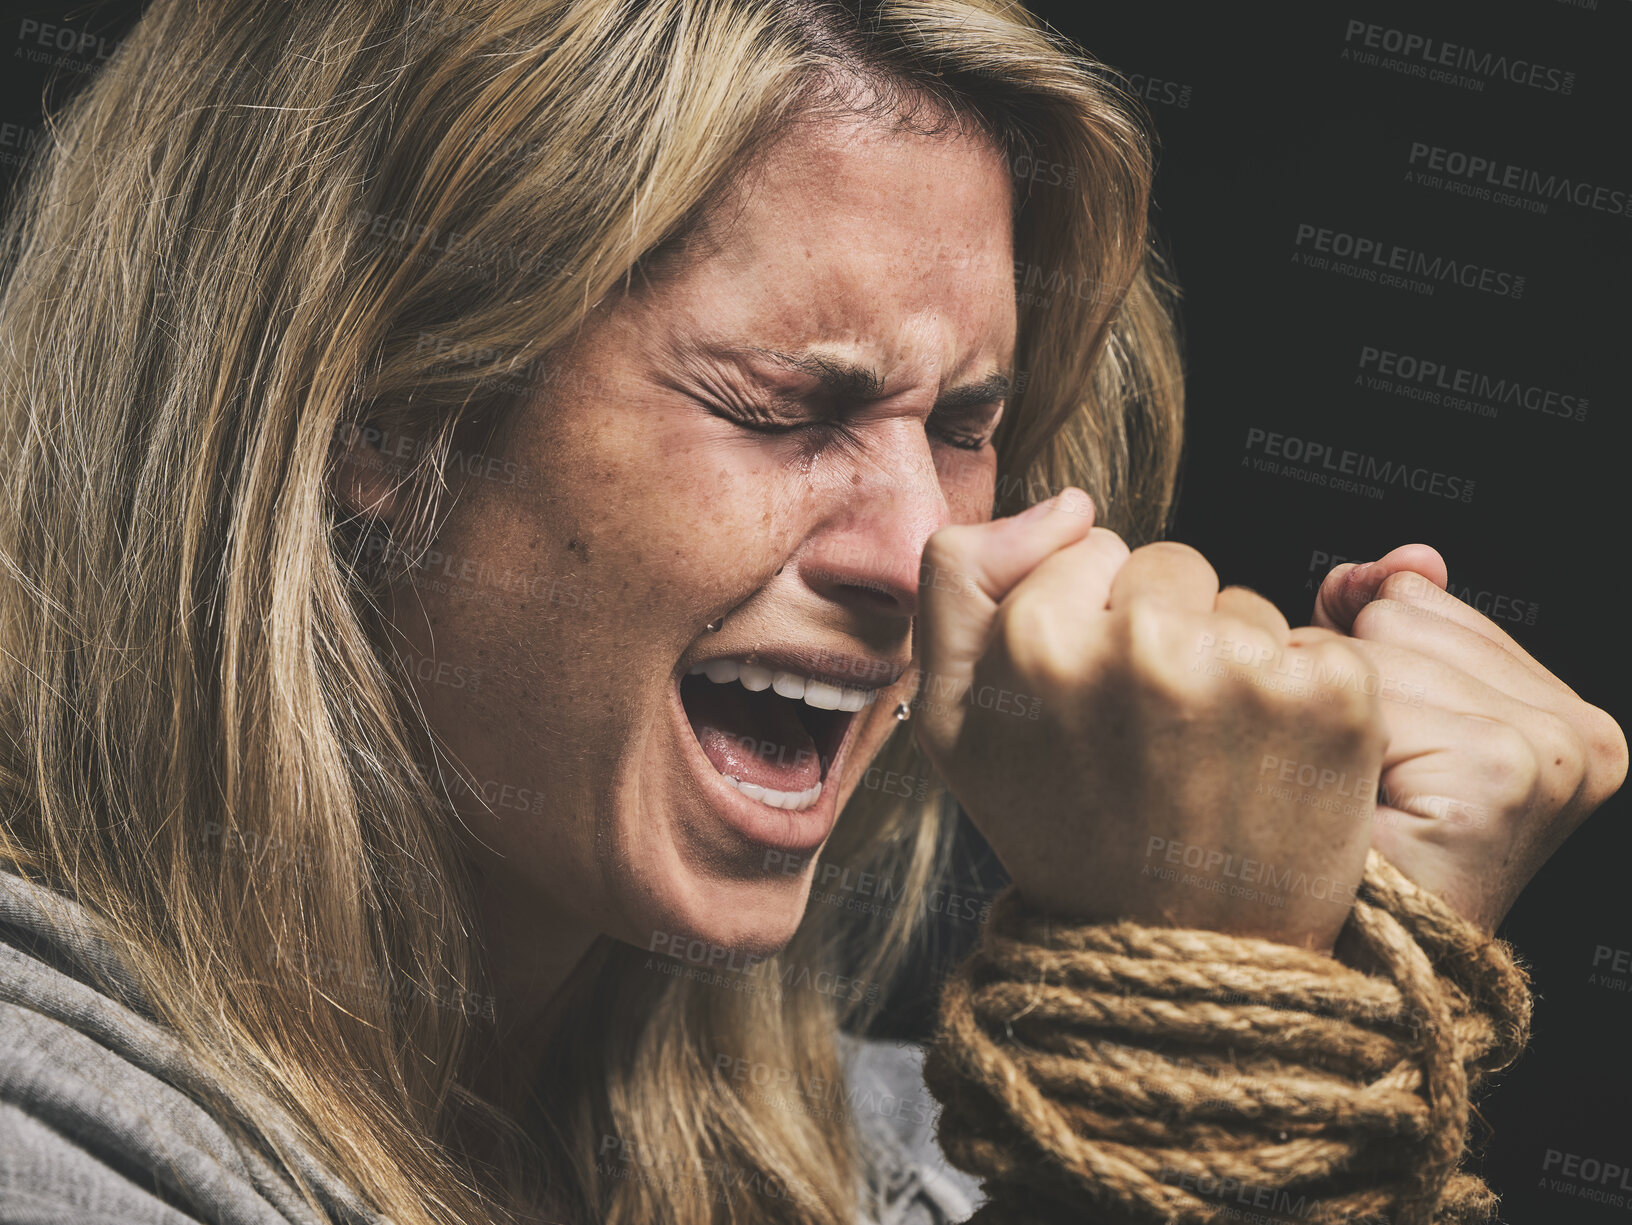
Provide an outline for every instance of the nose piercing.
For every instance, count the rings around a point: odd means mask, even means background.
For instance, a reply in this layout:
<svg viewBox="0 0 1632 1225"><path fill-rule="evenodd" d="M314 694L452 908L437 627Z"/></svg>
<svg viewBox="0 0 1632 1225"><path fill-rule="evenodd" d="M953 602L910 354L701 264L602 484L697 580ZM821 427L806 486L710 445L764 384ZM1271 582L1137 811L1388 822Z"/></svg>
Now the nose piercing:
<svg viewBox="0 0 1632 1225"><path fill-rule="evenodd" d="M718 618L706 626L707 630L711 632L719 632L723 623L723 618Z"/></svg>
<svg viewBox="0 0 1632 1225"><path fill-rule="evenodd" d="M905 702L900 702L895 709L894 714L897 721L904 721L910 718L911 712L911 708L909 704Z"/></svg>

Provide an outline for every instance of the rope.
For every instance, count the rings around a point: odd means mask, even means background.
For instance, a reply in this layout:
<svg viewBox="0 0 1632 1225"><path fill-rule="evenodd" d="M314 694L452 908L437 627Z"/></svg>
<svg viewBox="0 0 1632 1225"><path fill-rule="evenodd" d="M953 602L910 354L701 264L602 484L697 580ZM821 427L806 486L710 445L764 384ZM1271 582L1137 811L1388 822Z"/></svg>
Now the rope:
<svg viewBox="0 0 1632 1225"><path fill-rule="evenodd" d="M925 1081L942 1106L937 1135L950 1161L983 1179L988 1200L969 1225L1184 1225L1239 1220L1380 1225L1468 1225L1489 1220L1497 1200L1482 1180L1457 1169L1465 1147L1472 1091L1518 1056L1528 1039L1531 1001L1527 975L1506 943L1486 936L1372 850L1344 935L1379 972L1367 974L1328 956L1267 940L1125 922L1078 925L1029 911L1012 888L996 899L980 946L948 981L941 1008L941 1034L926 1060Z"/></svg>

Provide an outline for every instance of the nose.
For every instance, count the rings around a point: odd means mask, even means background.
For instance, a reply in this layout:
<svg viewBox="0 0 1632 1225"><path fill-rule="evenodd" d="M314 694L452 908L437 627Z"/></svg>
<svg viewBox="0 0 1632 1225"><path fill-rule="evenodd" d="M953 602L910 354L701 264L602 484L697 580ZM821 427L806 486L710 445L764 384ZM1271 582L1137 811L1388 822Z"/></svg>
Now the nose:
<svg viewBox="0 0 1632 1225"><path fill-rule="evenodd" d="M916 616L922 553L929 536L952 519L922 421L908 417L883 425L890 437L855 460L848 487L834 491L840 504L801 551L799 573L805 583L826 599L858 612L906 617Z"/></svg>

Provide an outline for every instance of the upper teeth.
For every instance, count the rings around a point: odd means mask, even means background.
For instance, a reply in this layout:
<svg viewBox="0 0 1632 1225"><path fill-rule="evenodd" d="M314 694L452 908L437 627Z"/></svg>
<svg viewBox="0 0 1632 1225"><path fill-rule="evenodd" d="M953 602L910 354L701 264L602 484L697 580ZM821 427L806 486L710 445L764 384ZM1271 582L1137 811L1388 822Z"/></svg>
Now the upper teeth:
<svg viewBox="0 0 1632 1225"><path fill-rule="evenodd" d="M781 697L800 700L816 708L828 710L857 711L876 700L877 689L845 687L788 672L728 659L720 659L698 664L689 669L691 675L705 674L715 683L738 682L751 691L759 692L769 687Z"/></svg>

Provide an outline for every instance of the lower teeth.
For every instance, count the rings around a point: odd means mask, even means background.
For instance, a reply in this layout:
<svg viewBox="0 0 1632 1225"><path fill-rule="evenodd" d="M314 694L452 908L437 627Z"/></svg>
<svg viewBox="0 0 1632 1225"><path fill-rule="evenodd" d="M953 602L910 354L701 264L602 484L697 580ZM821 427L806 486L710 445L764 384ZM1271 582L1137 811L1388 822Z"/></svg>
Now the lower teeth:
<svg viewBox="0 0 1632 1225"><path fill-rule="evenodd" d="M820 781L804 791L796 792L780 791L741 781L731 776L722 774L726 781L751 798L772 807L795 811L803 810L813 806L820 794L823 785Z"/></svg>

